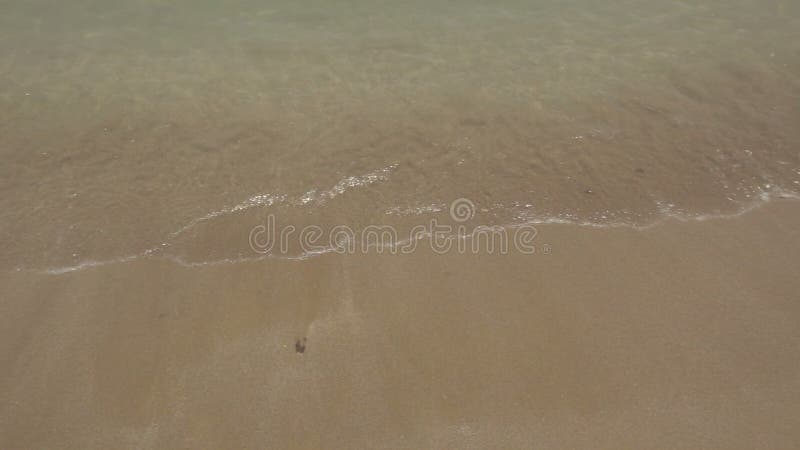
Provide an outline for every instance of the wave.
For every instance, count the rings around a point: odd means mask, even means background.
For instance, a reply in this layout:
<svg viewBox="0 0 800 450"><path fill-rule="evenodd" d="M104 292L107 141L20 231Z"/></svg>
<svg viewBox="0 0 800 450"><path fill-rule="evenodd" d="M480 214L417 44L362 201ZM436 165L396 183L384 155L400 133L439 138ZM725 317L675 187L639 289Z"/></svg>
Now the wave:
<svg viewBox="0 0 800 450"><path fill-rule="evenodd" d="M192 268L274 260L301 261L325 254L340 251L336 248L329 247L299 253L294 255L276 254L262 254L195 262L168 252L171 241L187 231L206 221L254 208L281 205L303 206L312 203L323 205L328 201L350 190L389 180L392 171L398 167L394 164L362 175L345 177L327 190L311 190L298 197L291 197L285 194L262 193L254 195L235 205L212 211L192 220L168 235L168 239L153 247L136 254L102 260L86 260L73 265L36 269L17 268L16 270L51 275L60 275L113 264L129 263L135 260L149 258L166 260L183 267ZM643 224L621 221L594 221L581 219L568 213L557 215L538 215L530 209L533 205L515 203L511 205L496 204L481 211L489 211L493 209L508 210L522 207L523 211L513 222L497 226L504 228L512 228L530 225L545 225L552 224L596 228L628 228L636 230L646 230L671 220L682 222L700 222L736 218L756 209L775 199L800 200L800 194L771 186L769 190L764 190L750 203L731 213L693 213L679 209L674 204L656 201L658 213L653 220ZM415 216L440 213L447 210L448 205L443 202L416 206L395 206L384 209L384 215ZM393 244L380 246L380 250L407 245L412 241L406 239ZM429 234L416 235L415 240L430 238ZM464 239L470 236L454 235L450 237Z"/></svg>

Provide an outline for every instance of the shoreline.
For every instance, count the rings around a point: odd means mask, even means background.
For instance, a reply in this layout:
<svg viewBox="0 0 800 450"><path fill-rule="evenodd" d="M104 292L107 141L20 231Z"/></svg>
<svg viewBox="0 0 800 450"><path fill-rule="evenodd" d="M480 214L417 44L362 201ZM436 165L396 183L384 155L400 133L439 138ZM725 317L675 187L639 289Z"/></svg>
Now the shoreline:
<svg viewBox="0 0 800 450"><path fill-rule="evenodd" d="M723 220L732 220L754 212L774 202L793 203L800 201L800 194L781 190L771 194L764 191L757 201L742 207L739 211L727 214L718 213L687 215L665 211L659 219L645 224L576 222L554 218L539 220L530 220L523 222L496 226L506 230L527 226L550 226L554 225L584 228L610 229L617 228L643 231L673 223L694 223ZM250 256L196 262L183 260L180 256L171 254L160 254L164 249L160 246L154 246L136 254L103 260L90 259L71 266L59 266L42 269L16 268L10 272L22 272L56 276L114 264L123 264L138 260L163 260L185 268L189 268L247 263L269 260L303 261L331 253L338 253L332 248L327 248L322 251L304 252L298 255L255 254ZM194 219L178 231L170 234L170 238L176 237L209 218L220 217L220 212L231 214L242 209L238 207L233 209L227 208L207 214L199 219ZM450 239L469 239L470 236L455 236ZM422 240L431 238L427 235L416 239ZM402 246L404 241L395 243ZM368 250L364 254L374 253ZM163 242L168 244L169 240Z"/></svg>

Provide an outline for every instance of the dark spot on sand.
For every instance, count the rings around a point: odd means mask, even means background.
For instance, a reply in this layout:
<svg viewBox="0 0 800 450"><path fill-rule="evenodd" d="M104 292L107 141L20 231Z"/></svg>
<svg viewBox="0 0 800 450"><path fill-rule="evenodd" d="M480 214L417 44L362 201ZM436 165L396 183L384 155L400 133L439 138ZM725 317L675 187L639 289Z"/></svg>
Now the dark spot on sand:
<svg viewBox="0 0 800 450"><path fill-rule="evenodd" d="M636 167L635 172L641 174L645 172L646 171L642 168L637 168Z"/></svg>
<svg viewBox="0 0 800 450"><path fill-rule="evenodd" d="M305 352L307 339L308 338L304 337L301 339L296 340L295 344L295 348L296 352L301 354Z"/></svg>

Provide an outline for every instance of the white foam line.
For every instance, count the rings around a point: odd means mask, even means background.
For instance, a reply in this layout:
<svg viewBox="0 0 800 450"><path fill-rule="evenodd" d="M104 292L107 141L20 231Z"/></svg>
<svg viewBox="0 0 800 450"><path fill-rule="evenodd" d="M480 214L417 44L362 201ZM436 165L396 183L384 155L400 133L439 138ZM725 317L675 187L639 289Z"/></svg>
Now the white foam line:
<svg viewBox="0 0 800 450"><path fill-rule="evenodd" d="M95 260L88 260L72 266L68 266L52 268L36 272L52 275L60 275L90 268L98 267L112 264L125 263L135 260L141 257L143 255L131 255L129 256L101 261Z"/></svg>
<svg viewBox="0 0 800 450"><path fill-rule="evenodd" d="M440 212L447 208L447 205L443 203L437 203L433 204L414 207L402 207L396 206L385 210L385 214L390 215L397 215L401 216L418 215Z"/></svg>
<svg viewBox="0 0 800 450"><path fill-rule="evenodd" d="M235 205L210 212L200 217L193 219L177 230L169 234L167 240L162 243L161 247L167 246L172 240L201 223L211 220L218 217L243 211L256 207L271 206L288 202L294 204L305 204L312 200L316 200L320 204L346 192L350 188L366 186L374 183L388 180L391 172L399 166L395 163L386 167L358 176L349 176L341 180L329 189L319 194L314 190L308 192L299 199L291 199L285 194L277 194L263 193L254 195ZM71 266L56 267L42 270L34 270L38 273L57 275L69 273L85 269L120 263L129 262L144 257L153 257L161 248L155 247L146 250L138 254L105 260L87 260ZM226 259L204 263L189 263L177 256L164 254L165 258L186 267L196 267L202 265L232 263L264 259L268 257L283 259L304 260L317 255L300 255L296 257L283 257L263 255L257 258L231 259ZM30 270L22 268L16 268L17 272Z"/></svg>
<svg viewBox="0 0 800 450"><path fill-rule="evenodd" d="M659 214L655 219L647 223L641 224L626 222L596 222L560 217L547 216L541 217L529 217L521 221L499 226L508 227L515 227L527 225L568 225L591 228L628 228L640 230L646 230L670 220L685 222L737 218L753 210L774 199L793 200L800 200L800 194L779 189L774 189L770 191L761 191L757 199L732 213L704 214L693 214L686 212L675 212L672 205L667 205L657 202ZM440 212L446 209L446 204L432 204L423 206L409 207L394 207L384 210L385 214L402 216L427 214ZM506 205L497 204L491 209L505 209Z"/></svg>
<svg viewBox="0 0 800 450"><path fill-rule="evenodd" d="M58 267L41 270L32 270L17 268L16 271L30 271L41 274L60 275L107 265L131 262L141 258L164 259L180 266L189 268L235 264L260 261L269 259L295 261L304 261L325 254L336 252L335 248L330 247L293 255L266 254L248 257L226 258L216 260L196 262L187 261L179 256L160 252L164 249L156 247L134 255L106 260L89 260L70 266ZM540 219L533 219L501 226L508 228L516 228L527 225L552 224L597 228L629 228L637 230L645 230L659 225L669 220L675 220L681 222L701 222L711 220L722 220L740 217L763 206L776 198L796 201L800 200L800 194L775 189L773 192L762 192L758 199L735 213L725 214L700 214L692 216L673 212L670 207L662 208L660 218L647 224L639 225L621 222L617 223L600 224L586 221L577 221L551 217ZM208 214L198 219L193 220L190 224L196 224L222 214L226 211L236 211L264 204L258 202L269 202L276 197L263 197L259 199L252 197L248 202L244 202L234 207ZM406 239L393 244L380 246L381 250L388 248L395 248L430 237L430 233L422 233L414 238ZM472 235L453 235L459 239L468 239ZM190 226L188 225L172 235L178 235ZM377 244L366 248L379 248Z"/></svg>
<svg viewBox="0 0 800 450"><path fill-rule="evenodd" d="M264 193L256 194L233 206L210 212L198 218L192 220L176 231L169 234L170 240L193 228L199 224L218 217L247 210L252 208L287 203L298 205L304 205L312 201L322 204L344 193L350 188L366 186L381 181L387 181L391 172L398 167L396 163L384 168L358 176L350 176L341 180L328 190L318 193L316 189L307 192L299 198L291 199L285 194L278 194Z"/></svg>
<svg viewBox="0 0 800 450"><path fill-rule="evenodd" d="M327 190L319 192L315 189L307 192L297 200L293 201L296 204L304 205L313 201L318 204L322 204L336 197L345 193L349 188L353 188L367 186L379 182L388 180L392 171L398 167L397 163L390 166L358 176L350 176L343 179Z"/></svg>
<svg viewBox="0 0 800 450"><path fill-rule="evenodd" d="M534 219L515 225L560 224L596 228L629 228L637 230L647 230L672 220L680 222L700 222L712 220L724 220L737 218L763 206L776 198L786 200L800 200L800 194L781 190L775 190L771 192L761 192L758 199L732 213L706 214L691 215L687 213L674 212L671 207L665 207L659 208L660 215L657 219L645 224L638 224L622 222L602 223L579 221L557 218Z"/></svg>
<svg viewBox="0 0 800 450"><path fill-rule="evenodd" d="M61 275L87 269L130 262L140 259L149 258L156 260L160 259L168 261L183 267L190 268L236 264L250 262L256 262L269 259L293 261L303 261L320 255L334 252L335 248L325 248L293 255L261 254L256 256L232 258L224 258L215 260L195 262L188 261L180 256L166 253L162 254L155 254L152 249L139 254L105 260L88 260L75 265L50 268L43 270L32 270L17 268L16 272L31 272L50 275Z"/></svg>
<svg viewBox="0 0 800 450"><path fill-rule="evenodd" d="M195 262L188 261L181 257L176 255L163 255L161 258L174 263L180 266L190 268L205 267L225 265L231 265L235 264L268 260L303 261L321 255L335 252L335 249L331 247L302 253L294 255L260 254L256 256L246 256L235 258L224 258L215 260Z"/></svg>
<svg viewBox="0 0 800 450"><path fill-rule="evenodd" d="M277 203L282 203L286 201L287 196L283 194L278 195L264 194L257 194L242 202L232 207L210 212L203 216L192 220L176 231L169 234L169 238L174 238L201 223L217 217L261 206L271 206Z"/></svg>

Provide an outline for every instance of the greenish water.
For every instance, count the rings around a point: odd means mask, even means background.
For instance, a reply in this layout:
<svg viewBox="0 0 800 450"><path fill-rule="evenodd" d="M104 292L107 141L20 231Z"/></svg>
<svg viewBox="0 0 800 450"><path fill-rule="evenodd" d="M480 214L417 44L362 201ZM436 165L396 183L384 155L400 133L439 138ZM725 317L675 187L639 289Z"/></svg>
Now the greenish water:
<svg viewBox="0 0 800 450"><path fill-rule="evenodd" d="M0 2L0 243L4 268L41 268L123 258L162 246L198 262L239 255L254 221L268 210L290 220L331 224L404 223L438 212L455 198L469 198L479 207L485 223L502 224L556 220L601 225L644 225L670 214L693 218L734 213L775 196L796 196L800 188L800 9L798 2L753 0L685 2L632 1L426 2L50 1Z"/></svg>

